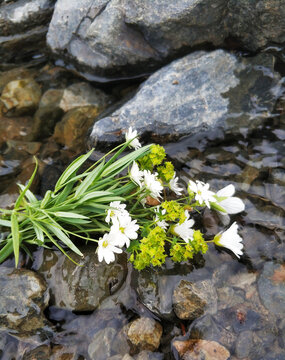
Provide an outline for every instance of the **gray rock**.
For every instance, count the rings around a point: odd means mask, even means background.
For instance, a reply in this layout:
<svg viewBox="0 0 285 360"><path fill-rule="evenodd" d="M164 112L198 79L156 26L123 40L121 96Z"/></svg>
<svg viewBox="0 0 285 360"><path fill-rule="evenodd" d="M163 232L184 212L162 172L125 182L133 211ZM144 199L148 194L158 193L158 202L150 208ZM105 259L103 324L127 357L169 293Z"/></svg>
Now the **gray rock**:
<svg viewBox="0 0 285 360"><path fill-rule="evenodd" d="M129 101L111 115L100 120L94 124L90 138L90 145L95 146L99 143L109 143L121 141L123 137L118 135L123 133L131 126L137 129L139 134L150 134L156 140L166 140L173 139L186 134L194 134L205 130L222 128L225 133L239 133L247 129L252 129L261 124L263 119L272 111L280 90L279 76L274 70L274 56L262 54L252 58L240 58L222 50L217 50L209 53L197 52L184 57L159 70L151 76L141 86L135 97Z"/></svg>
<svg viewBox="0 0 285 360"><path fill-rule="evenodd" d="M49 301L49 295L45 281L37 274L30 270L5 268L7 267L0 267L0 286L1 290L0 297L0 328L3 329L15 330L15 331L26 335L35 333L40 329L47 325L48 323L44 316L43 311L47 306Z"/></svg>
<svg viewBox="0 0 285 360"><path fill-rule="evenodd" d="M73 63L84 74L94 79L99 76L128 76L142 74L164 63L169 59L180 54L185 54L185 51L206 43L221 47L227 37L236 37L244 47L254 51L272 44L283 44L285 39L285 26L283 21L285 14L284 0L267 0L262 2L255 0L232 1L222 0L179 0L172 4L164 0L58 0L49 29L47 37L48 45L55 54L69 63Z"/></svg>
<svg viewBox="0 0 285 360"><path fill-rule="evenodd" d="M285 312L285 304L284 300L285 296L285 281L284 283L285 275L285 264L281 265L273 262L268 262L264 264L264 268L258 280L258 290L260 298L262 302L267 309L274 314L278 316L283 316Z"/></svg>
<svg viewBox="0 0 285 360"><path fill-rule="evenodd" d="M38 54L39 50L44 43L48 23L52 15L54 3L54 0L36 0L32 1L28 0L21 0L19 1L5 1L0 4L0 56L2 62L13 62L17 59L25 58L27 52L30 53Z"/></svg>
<svg viewBox="0 0 285 360"><path fill-rule="evenodd" d="M240 359L247 357L250 354L251 348L253 345L253 335L251 331L244 331L239 334L236 344L235 353L236 351L236 356Z"/></svg>
<svg viewBox="0 0 285 360"><path fill-rule="evenodd" d="M160 344L163 329L161 325L156 321L154 319L145 317L140 317L142 318L137 319L130 323L127 335L129 340L136 350L142 351L143 350L148 350L153 351L157 350Z"/></svg>
<svg viewBox="0 0 285 360"><path fill-rule="evenodd" d="M113 328L108 327L96 333L93 339L93 340L88 347L88 354L91 359L92 360L104 360L111 356L112 348L112 342L116 336L117 331Z"/></svg>
<svg viewBox="0 0 285 360"><path fill-rule="evenodd" d="M41 274L42 274L48 283L51 295L51 304L62 308L79 311L91 311L97 308L100 303L108 296L118 290L124 282L127 272L127 265L126 256L122 255L117 257L117 261L111 264L99 263L94 247L90 245L82 250L84 257L83 261L78 255L70 254L72 258L83 266L81 267L75 264L62 254L54 251L44 250L42 258L38 257L37 262L33 267Z"/></svg>
<svg viewBox="0 0 285 360"><path fill-rule="evenodd" d="M163 360L164 358L164 354L156 352L144 351L141 352L135 356L135 359L138 360Z"/></svg>
<svg viewBox="0 0 285 360"><path fill-rule="evenodd" d="M175 289L173 295L173 302L174 310L178 318L185 320L193 320L204 314L206 312L213 314L217 311L217 293L213 287L213 283L209 280L192 283L188 281L181 280L179 284Z"/></svg>

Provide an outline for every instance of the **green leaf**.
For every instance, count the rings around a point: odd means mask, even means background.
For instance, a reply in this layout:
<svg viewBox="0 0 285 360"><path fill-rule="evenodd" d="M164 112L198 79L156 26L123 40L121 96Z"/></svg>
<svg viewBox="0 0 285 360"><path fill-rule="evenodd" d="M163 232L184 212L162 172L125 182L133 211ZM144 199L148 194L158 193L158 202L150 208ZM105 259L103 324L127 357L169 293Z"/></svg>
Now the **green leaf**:
<svg viewBox="0 0 285 360"><path fill-rule="evenodd" d="M86 192L90 186L94 183L99 176L102 171L104 164L104 162L103 162L98 166L91 172L86 177L77 188L75 192L75 197L81 196L82 194L86 193Z"/></svg>
<svg viewBox="0 0 285 360"><path fill-rule="evenodd" d="M38 201L34 194L29 190L26 190L25 195L25 196L28 200L30 203L34 203ZM25 186L21 184L18 184L18 185L22 191L25 191Z"/></svg>
<svg viewBox="0 0 285 360"><path fill-rule="evenodd" d="M37 239L42 243L44 243L44 234L41 228L36 221L32 221L33 226Z"/></svg>
<svg viewBox="0 0 285 360"><path fill-rule="evenodd" d="M73 189L74 182L70 182L69 184L65 185L64 189L58 194L56 196L55 205L61 204L65 201L72 191Z"/></svg>
<svg viewBox="0 0 285 360"><path fill-rule="evenodd" d="M4 220L0 219L0 226L11 227L11 221L7 220Z"/></svg>
<svg viewBox="0 0 285 360"><path fill-rule="evenodd" d="M55 212L54 215L58 217L68 218L83 219L89 219L89 218L83 215L76 213L68 212L64 212L58 211L60 212Z"/></svg>
<svg viewBox="0 0 285 360"><path fill-rule="evenodd" d="M89 200L97 198L102 198L106 196L106 197L112 195L113 195L113 193L108 191L96 191L88 193L79 199L78 203L80 204L88 201Z"/></svg>
<svg viewBox="0 0 285 360"><path fill-rule="evenodd" d="M78 170L82 165L89 157L94 150L95 149L91 149L87 154L80 156L71 163L62 174L58 180L55 186L55 190L56 192L73 176Z"/></svg>
<svg viewBox="0 0 285 360"><path fill-rule="evenodd" d="M212 209L226 213L228 212L221 206L214 202L210 202L211 209Z"/></svg>
<svg viewBox="0 0 285 360"><path fill-rule="evenodd" d="M59 239L73 251L77 254L83 257L83 255L80 250L76 247L70 239L60 228L53 225L46 225L47 228Z"/></svg>
<svg viewBox="0 0 285 360"><path fill-rule="evenodd" d="M36 165L32 175L28 182L27 186L25 186L23 191L21 193L16 202L14 206L14 209L18 209L19 208L24 197L26 193L30 187L33 181L37 171L38 167L38 162L36 158L37 157L34 157Z"/></svg>
<svg viewBox="0 0 285 360"><path fill-rule="evenodd" d="M11 218L11 230L13 245L14 254L15 258L15 264L16 268L18 266L19 256L20 238L19 230L19 226L17 218L17 215L14 213L12 213Z"/></svg>
<svg viewBox="0 0 285 360"><path fill-rule="evenodd" d="M45 207L48 203L51 198L52 192L51 190L48 190L45 194L44 198L41 200L41 204L40 206L41 208L45 208Z"/></svg>
<svg viewBox="0 0 285 360"><path fill-rule="evenodd" d="M7 259L13 252L13 243L10 239L10 241L8 241L6 245L0 250L0 263L1 263Z"/></svg>

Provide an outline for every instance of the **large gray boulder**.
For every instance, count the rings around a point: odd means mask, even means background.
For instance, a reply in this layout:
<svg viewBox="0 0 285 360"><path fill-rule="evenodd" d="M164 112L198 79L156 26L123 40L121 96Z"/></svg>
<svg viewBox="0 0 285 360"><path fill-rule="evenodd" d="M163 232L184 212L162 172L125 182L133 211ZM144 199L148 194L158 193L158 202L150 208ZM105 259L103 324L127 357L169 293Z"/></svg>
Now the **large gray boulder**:
<svg viewBox="0 0 285 360"><path fill-rule="evenodd" d="M270 114L280 93L279 76L274 70L274 56L267 54L263 54L250 58L240 58L228 52L221 50L210 52L196 52L174 62L156 72L143 83L135 96L129 101L109 116L100 120L95 123L90 136L90 145L95 146L99 143L110 143L122 140L122 133L131 126L137 129L140 134L149 133L155 139L170 140L186 134L194 134L203 130L222 128L226 133L238 133L245 128L251 129L261 124L262 120Z"/></svg>
<svg viewBox="0 0 285 360"><path fill-rule="evenodd" d="M49 47L54 54L68 63L73 63L82 73L89 74L94 80L101 76L118 77L140 75L155 68L195 47L207 44L218 46L223 46L228 38L238 39L241 46L254 51L268 46L272 44L282 44L285 40L285 0L267 0L263 1L253 0L232 1L224 0L179 0L172 2L168 0L58 0L55 7L55 11L48 31L47 40Z"/></svg>
<svg viewBox="0 0 285 360"><path fill-rule="evenodd" d="M48 28L48 24L51 18L55 1L55 0L18 0L14 1L0 1L0 54L1 62L12 62L17 59L24 58L29 54L38 54L45 42L45 38Z"/></svg>

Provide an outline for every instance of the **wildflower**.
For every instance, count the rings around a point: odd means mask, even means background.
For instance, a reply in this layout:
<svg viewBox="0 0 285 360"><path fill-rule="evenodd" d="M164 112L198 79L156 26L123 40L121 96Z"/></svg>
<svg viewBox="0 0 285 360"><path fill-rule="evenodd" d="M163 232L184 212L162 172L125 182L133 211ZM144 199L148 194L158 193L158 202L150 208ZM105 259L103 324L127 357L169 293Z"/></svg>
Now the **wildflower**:
<svg viewBox="0 0 285 360"><path fill-rule="evenodd" d="M220 211L220 212L223 216L225 213L230 214L235 214L244 211L245 207L245 206L242 200L236 197L233 197L234 193L235 193L235 189L234 185L231 184L227 186L220 190L216 193L218 205L219 205L226 211L224 212ZM218 199L221 198L221 200Z"/></svg>
<svg viewBox="0 0 285 360"><path fill-rule="evenodd" d="M122 253L121 249L115 246L114 241L113 235L110 233L106 233L99 241L97 251L99 263L103 261L103 258L108 265L111 262L115 261L115 253Z"/></svg>
<svg viewBox="0 0 285 360"><path fill-rule="evenodd" d="M179 187L178 183L177 185L178 179L178 177L175 177L176 173L175 171L174 174L172 178L169 183L169 187L176 195L181 196L183 189L184 188Z"/></svg>
<svg viewBox="0 0 285 360"><path fill-rule="evenodd" d="M130 177L133 182L137 185L141 187L142 187L142 184L143 172L139 170L139 167L137 163L135 162L134 161L131 169L130 172Z"/></svg>
<svg viewBox="0 0 285 360"><path fill-rule="evenodd" d="M114 201L110 203L106 218L105 217L105 222L110 223L110 220L117 216L122 215L129 216L129 214L127 210L125 210L126 206L126 204L121 204L120 201Z"/></svg>
<svg viewBox="0 0 285 360"><path fill-rule="evenodd" d="M126 133L125 136L126 142L133 140L129 143L129 147L134 148L136 150L140 148L142 146L137 138L137 132L136 130L132 130L132 127L130 127Z"/></svg>
<svg viewBox="0 0 285 360"><path fill-rule="evenodd" d="M144 176L144 185L146 188L150 193L149 195L155 199L157 199L161 197L161 195L160 194L163 189L163 187L160 182L157 178L157 173L151 174L152 173L148 170L144 170L143 172Z"/></svg>
<svg viewBox="0 0 285 360"><path fill-rule="evenodd" d="M195 196L195 200L199 202L201 206L204 202L209 209L210 207L210 202L214 202L218 201L214 198L214 192L210 191L209 188L210 185L199 181L194 182L190 180L189 179L188 191L190 190L196 194Z"/></svg>
<svg viewBox="0 0 285 360"><path fill-rule="evenodd" d="M216 235L213 240L216 245L227 248L233 252L239 259L241 254L243 254L242 249L243 249L242 238L239 236L238 231L238 226L236 222L234 222L229 229Z"/></svg>
<svg viewBox="0 0 285 360"><path fill-rule="evenodd" d="M138 236L137 231L139 230L139 226L140 225L136 224L136 220L131 220L133 219L129 216L122 215L115 218L113 220L113 224L110 230L115 239L115 243L118 245L116 246L123 247L125 244L127 248L128 247L130 246L130 240L138 239L137 238Z"/></svg>
<svg viewBox="0 0 285 360"><path fill-rule="evenodd" d="M184 222L176 224L173 229L174 233L179 236L187 243L188 243L190 239L192 242L193 238L194 230L193 231L192 227L194 224L194 220L188 218L190 217L188 211L185 211L185 214L186 218L184 221Z"/></svg>
<svg viewBox="0 0 285 360"><path fill-rule="evenodd" d="M161 219L162 216L166 214L166 210L164 209L163 208L160 212L160 208L159 206L153 210L156 212L155 220L154 220L157 226L158 226L164 230L166 230L169 225L168 224L165 220Z"/></svg>

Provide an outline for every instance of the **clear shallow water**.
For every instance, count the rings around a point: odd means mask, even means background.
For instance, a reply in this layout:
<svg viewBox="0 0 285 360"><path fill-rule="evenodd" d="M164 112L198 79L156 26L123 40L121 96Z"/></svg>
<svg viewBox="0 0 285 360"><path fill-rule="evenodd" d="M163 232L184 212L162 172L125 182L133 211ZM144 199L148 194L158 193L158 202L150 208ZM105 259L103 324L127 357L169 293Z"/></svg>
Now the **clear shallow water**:
<svg viewBox="0 0 285 360"><path fill-rule="evenodd" d="M234 359L246 353L245 359L284 359L285 326L284 311L284 291L285 233L284 213L285 207L285 162L284 158L285 114L269 119L263 127L244 137L240 136L232 137L214 133L185 138L176 143L165 145L166 149L185 183L191 178L209 182L213 190L217 190L231 183L235 185L237 196L242 198L246 206L246 211L231 218L239 223L241 234L244 240L245 253L239 262L230 252L211 247L205 256L197 258L193 264L175 264L168 262L162 270L147 270L139 274L135 272L129 267L126 282L118 292L104 300L99 308L93 312L81 313L49 307L45 314L54 326L53 332L49 336L40 334L28 339L19 339L16 334L0 333L0 346L3 350L1 359L21 359L24 351L44 344L48 346L59 344L67 348L75 354L74 359L84 358L90 359L90 345L99 332L108 329L115 329L115 334L110 330L111 353L115 354L127 350L129 346L123 338L124 328L128 322L139 316L150 316L160 321L164 329L160 350L168 360L177 357L170 343L175 338L199 338L218 341L229 349ZM183 322L172 315L171 292L182 278L191 281L210 280L216 294L216 299L205 316L191 322ZM215 217L206 213L203 222L205 232L210 236L221 228ZM38 260L42 255L40 251L34 254ZM97 356L104 358L104 352ZM5 264L12 266L11 261Z"/></svg>

